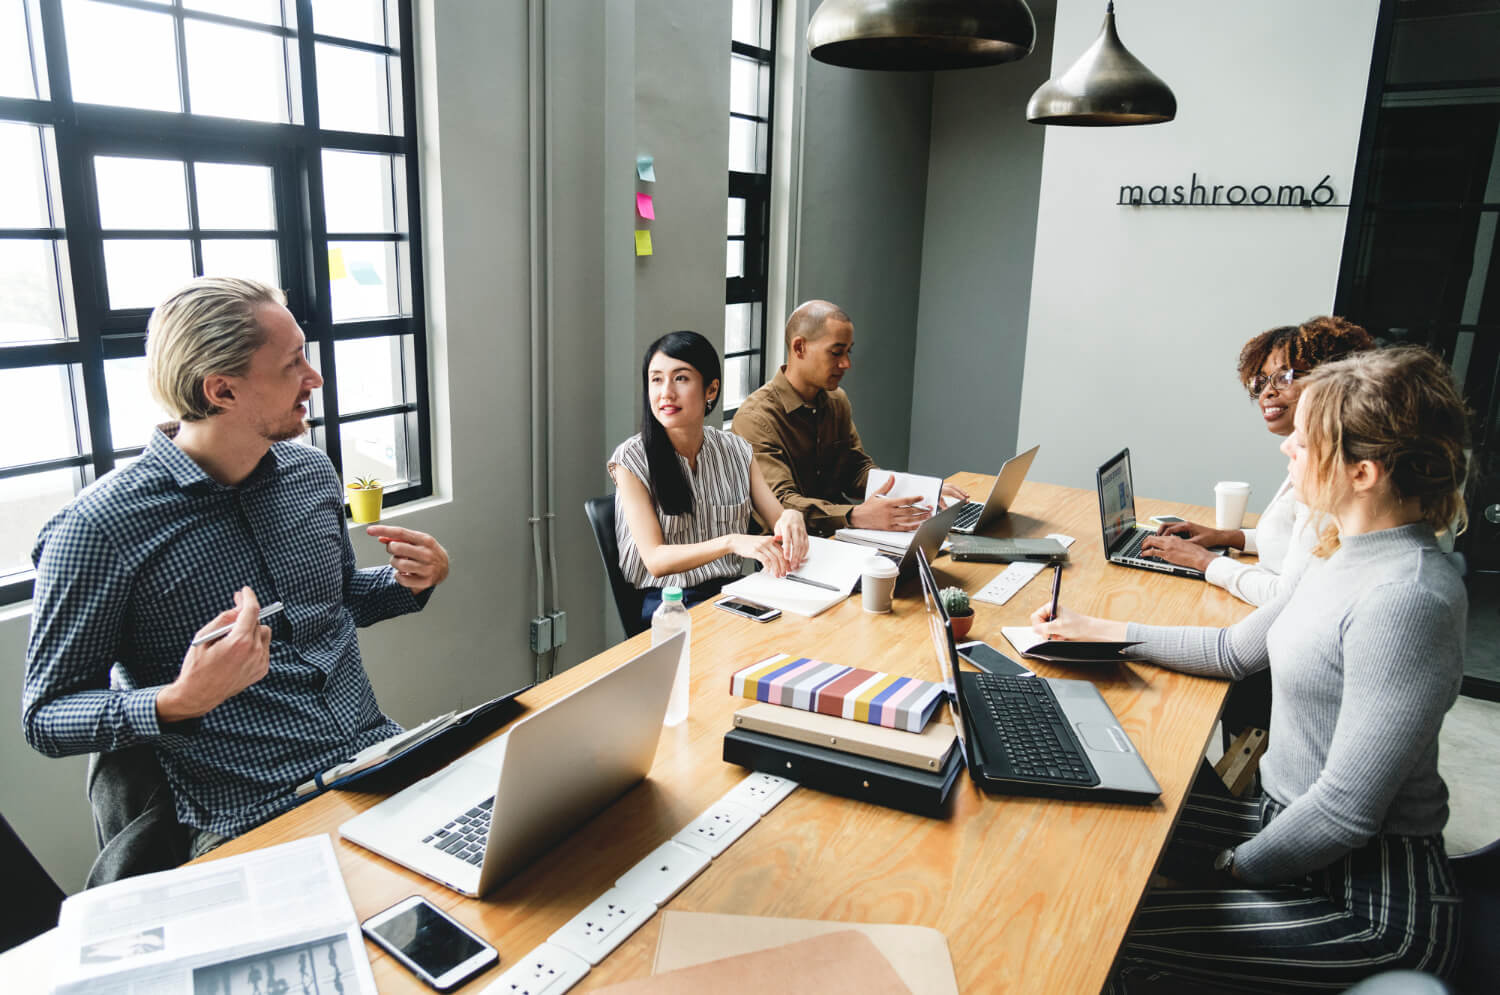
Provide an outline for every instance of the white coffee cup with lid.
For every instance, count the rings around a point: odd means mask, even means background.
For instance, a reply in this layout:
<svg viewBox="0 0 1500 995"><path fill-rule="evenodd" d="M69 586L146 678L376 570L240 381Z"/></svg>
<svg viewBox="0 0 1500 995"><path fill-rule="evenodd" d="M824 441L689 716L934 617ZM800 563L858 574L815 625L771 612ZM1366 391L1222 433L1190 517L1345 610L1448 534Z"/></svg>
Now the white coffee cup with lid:
<svg viewBox="0 0 1500 995"><path fill-rule="evenodd" d="M871 613L887 613L891 611L894 588L899 572L898 566L887 557L875 555L867 559L862 569L862 598L864 611Z"/></svg>

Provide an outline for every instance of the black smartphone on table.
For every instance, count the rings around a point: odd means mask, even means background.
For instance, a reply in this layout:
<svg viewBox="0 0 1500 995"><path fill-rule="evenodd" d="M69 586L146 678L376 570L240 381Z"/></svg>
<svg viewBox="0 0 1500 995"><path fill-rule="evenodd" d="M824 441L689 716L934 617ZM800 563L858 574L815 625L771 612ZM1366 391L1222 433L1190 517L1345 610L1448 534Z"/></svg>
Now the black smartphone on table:
<svg viewBox="0 0 1500 995"><path fill-rule="evenodd" d="M450 990L496 964L499 959L497 951L482 939L424 898L414 895L373 916L362 924L364 934L384 949L427 984L440 991Z"/></svg>
<svg viewBox="0 0 1500 995"><path fill-rule="evenodd" d="M999 676L1035 676L1034 672L1014 661L983 641L975 640L959 644L956 648L960 657L978 669Z"/></svg>
<svg viewBox="0 0 1500 995"><path fill-rule="evenodd" d="M767 622L781 615L781 610L736 597L724 597L715 602L716 606L731 613L760 622Z"/></svg>

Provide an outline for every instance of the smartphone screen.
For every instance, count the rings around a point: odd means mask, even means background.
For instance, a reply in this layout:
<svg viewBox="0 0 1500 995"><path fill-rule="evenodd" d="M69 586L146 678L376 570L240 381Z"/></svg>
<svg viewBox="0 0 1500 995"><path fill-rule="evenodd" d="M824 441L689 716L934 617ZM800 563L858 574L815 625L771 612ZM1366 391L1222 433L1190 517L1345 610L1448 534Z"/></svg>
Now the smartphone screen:
<svg viewBox="0 0 1500 995"><path fill-rule="evenodd" d="M438 980L490 948L458 926L439 910L425 901L420 901L382 921L378 917L365 924L365 929L389 949L400 954L433 978Z"/></svg>
<svg viewBox="0 0 1500 995"><path fill-rule="evenodd" d="M999 676L1035 676L1033 672L982 641L973 641L958 645L957 650L960 657L981 670Z"/></svg>

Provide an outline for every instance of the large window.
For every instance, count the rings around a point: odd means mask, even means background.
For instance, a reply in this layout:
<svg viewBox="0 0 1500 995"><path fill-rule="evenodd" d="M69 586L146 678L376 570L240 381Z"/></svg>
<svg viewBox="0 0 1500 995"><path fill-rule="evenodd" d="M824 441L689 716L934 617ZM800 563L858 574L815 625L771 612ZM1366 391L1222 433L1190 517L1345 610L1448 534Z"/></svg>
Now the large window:
<svg viewBox="0 0 1500 995"><path fill-rule="evenodd" d="M144 378L144 333L151 308L195 274L250 276L283 288L326 384L313 397L311 429L300 441L324 449L344 477L373 476L385 481L388 504L430 494L425 343L420 264L410 0L0 0L0 418L0 602L30 596L30 548L44 521L84 486L141 453L154 425L168 418L152 402Z"/></svg>
<svg viewBox="0 0 1500 995"><path fill-rule="evenodd" d="M765 378L764 350L768 275L768 227L770 194L770 158L775 22L775 0L733 0L730 69L729 169L726 250L725 409L726 419Z"/></svg>

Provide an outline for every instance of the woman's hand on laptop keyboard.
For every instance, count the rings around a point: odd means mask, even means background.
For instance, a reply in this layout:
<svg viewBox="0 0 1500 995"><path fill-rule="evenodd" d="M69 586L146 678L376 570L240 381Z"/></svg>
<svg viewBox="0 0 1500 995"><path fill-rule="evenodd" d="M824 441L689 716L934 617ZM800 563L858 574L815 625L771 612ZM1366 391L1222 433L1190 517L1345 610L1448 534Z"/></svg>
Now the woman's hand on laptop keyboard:
<svg viewBox="0 0 1500 995"><path fill-rule="evenodd" d="M1216 558L1215 554L1196 542L1173 535L1159 535L1147 536L1142 542L1140 556L1148 558L1159 559L1171 564L1193 568L1202 571Z"/></svg>

